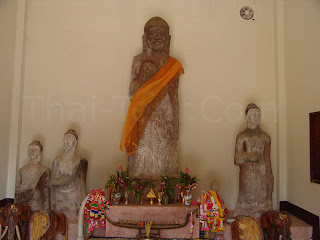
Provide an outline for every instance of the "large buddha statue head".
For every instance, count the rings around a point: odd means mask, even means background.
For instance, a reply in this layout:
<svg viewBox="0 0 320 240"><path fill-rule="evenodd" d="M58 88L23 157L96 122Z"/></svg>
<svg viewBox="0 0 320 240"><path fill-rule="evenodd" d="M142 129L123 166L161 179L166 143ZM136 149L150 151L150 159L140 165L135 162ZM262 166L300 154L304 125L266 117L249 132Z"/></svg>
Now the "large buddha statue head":
<svg viewBox="0 0 320 240"><path fill-rule="evenodd" d="M42 143L41 145L40 141L35 140L31 142L28 147L28 155L31 162L40 162L40 158L43 148Z"/></svg>
<svg viewBox="0 0 320 240"><path fill-rule="evenodd" d="M154 51L163 52L168 54L169 53L170 41L171 37L169 34L169 27L165 20L159 17L153 17L146 23L144 29L143 42L143 46L144 50L148 49Z"/></svg>
<svg viewBox="0 0 320 240"><path fill-rule="evenodd" d="M256 104L252 103L249 103L245 111L247 124L248 128L252 129L256 129L256 128L260 127L260 110Z"/></svg>
<svg viewBox="0 0 320 240"><path fill-rule="evenodd" d="M75 130L71 129L70 129L65 133L64 138L64 151L66 152L75 151L76 145L77 145L78 137L78 136Z"/></svg>

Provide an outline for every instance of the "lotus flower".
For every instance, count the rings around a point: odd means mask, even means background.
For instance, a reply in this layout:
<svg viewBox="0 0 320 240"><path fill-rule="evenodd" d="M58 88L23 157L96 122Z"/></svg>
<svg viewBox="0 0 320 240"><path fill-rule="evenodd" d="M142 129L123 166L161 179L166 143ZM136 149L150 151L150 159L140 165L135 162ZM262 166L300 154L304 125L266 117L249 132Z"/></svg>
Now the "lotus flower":
<svg viewBox="0 0 320 240"><path fill-rule="evenodd" d="M189 173L189 169L187 167L185 171L187 173Z"/></svg>

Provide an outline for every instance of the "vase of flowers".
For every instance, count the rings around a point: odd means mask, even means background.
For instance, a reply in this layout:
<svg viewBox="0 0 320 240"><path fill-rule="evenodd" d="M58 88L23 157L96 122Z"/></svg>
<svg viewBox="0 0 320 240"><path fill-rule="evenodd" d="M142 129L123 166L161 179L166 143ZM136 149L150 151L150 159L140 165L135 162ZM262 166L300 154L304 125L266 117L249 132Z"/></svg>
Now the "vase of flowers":
<svg viewBox="0 0 320 240"><path fill-rule="evenodd" d="M178 189L183 190L184 204L184 205L189 206L191 205L191 201L192 197L191 190L195 190L198 186L198 180L195 176L191 176L189 173L189 169L187 167L185 171L185 172L180 171L179 173L180 177L179 177L177 185L176 185Z"/></svg>
<svg viewBox="0 0 320 240"><path fill-rule="evenodd" d="M134 194L134 200L135 204L142 204L142 195L143 189L144 189L146 185L145 182L142 182L138 179L133 179L129 184L128 188L129 192Z"/></svg>
<svg viewBox="0 0 320 240"><path fill-rule="evenodd" d="M112 195L112 200L114 205L116 205L120 203L121 197L121 193L119 192L113 192Z"/></svg>
<svg viewBox="0 0 320 240"><path fill-rule="evenodd" d="M109 179L106 184L105 186L110 188L112 193L113 203L115 204L119 204L120 202L121 197L123 194L128 185L129 181L129 175L126 171L122 171L122 167L121 164L119 168L116 173L117 174L109 174Z"/></svg>
<svg viewBox="0 0 320 240"><path fill-rule="evenodd" d="M190 192L186 191L186 192L183 197L184 199L184 205L186 206L190 206L191 205L192 195Z"/></svg>
<svg viewBox="0 0 320 240"><path fill-rule="evenodd" d="M137 205L142 204L143 201L142 194L139 192L135 193L134 194L134 203Z"/></svg>
<svg viewBox="0 0 320 240"><path fill-rule="evenodd" d="M167 195L163 195L163 197L162 201L164 205L168 205L169 203L169 197Z"/></svg>
<svg viewBox="0 0 320 240"><path fill-rule="evenodd" d="M176 185L177 183L177 179L175 178L161 175L161 182L160 189L163 193L163 203L166 204L168 198L168 202L174 199Z"/></svg>

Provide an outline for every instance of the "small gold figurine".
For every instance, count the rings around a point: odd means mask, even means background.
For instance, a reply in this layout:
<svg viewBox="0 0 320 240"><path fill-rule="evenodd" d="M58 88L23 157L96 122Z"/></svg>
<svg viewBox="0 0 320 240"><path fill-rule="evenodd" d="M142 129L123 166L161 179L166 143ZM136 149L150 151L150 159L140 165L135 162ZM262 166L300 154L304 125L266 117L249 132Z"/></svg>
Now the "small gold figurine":
<svg viewBox="0 0 320 240"><path fill-rule="evenodd" d="M158 205L163 205L161 203L163 194L165 193L162 192L158 192Z"/></svg>
<svg viewBox="0 0 320 240"><path fill-rule="evenodd" d="M147 195L148 198L150 198L150 204L153 204L153 199L157 197L156 196L152 188L152 186L151 186L149 191Z"/></svg>
<svg viewBox="0 0 320 240"><path fill-rule="evenodd" d="M152 221L147 221L149 222L145 222L145 227L147 239L150 239L150 234L152 223Z"/></svg>

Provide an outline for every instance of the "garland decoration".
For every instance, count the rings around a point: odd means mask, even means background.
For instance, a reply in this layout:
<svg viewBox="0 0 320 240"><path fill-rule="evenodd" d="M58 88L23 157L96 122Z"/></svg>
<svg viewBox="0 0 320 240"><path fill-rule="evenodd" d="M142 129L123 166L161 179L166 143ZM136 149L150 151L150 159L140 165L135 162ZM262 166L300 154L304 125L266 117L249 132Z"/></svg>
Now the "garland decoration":
<svg viewBox="0 0 320 240"><path fill-rule="evenodd" d="M229 212L225 204L220 198L218 194L215 191L211 190L210 191L206 191L203 195L199 197L200 205L200 212L199 221L201 225L201 231L204 231L207 236L209 232L220 233L221 233L225 230L224 223L226 219L226 213L228 213Z"/></svg>
<svg viewBox="0 0 320 240"><path fill-rule="evenodd" d="M86 230L87 234L90 234L95 228L104 227L106 226L105 214L105 210L109 209L109 203L106 197L106 196L105 192L101 189L94 189L92 190L91 190L90 194L85 204L84 211L84 216L86 224Z"/></svg>

